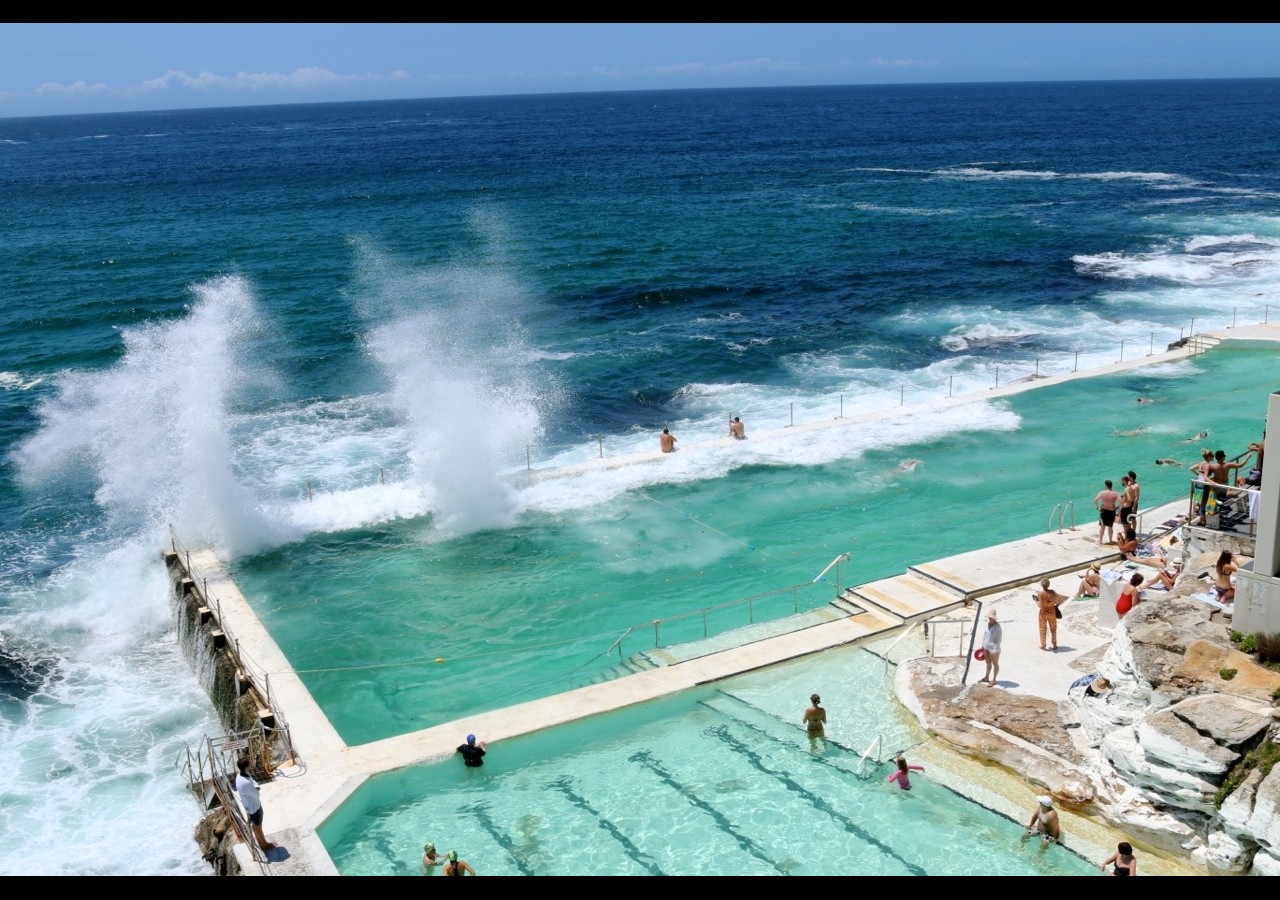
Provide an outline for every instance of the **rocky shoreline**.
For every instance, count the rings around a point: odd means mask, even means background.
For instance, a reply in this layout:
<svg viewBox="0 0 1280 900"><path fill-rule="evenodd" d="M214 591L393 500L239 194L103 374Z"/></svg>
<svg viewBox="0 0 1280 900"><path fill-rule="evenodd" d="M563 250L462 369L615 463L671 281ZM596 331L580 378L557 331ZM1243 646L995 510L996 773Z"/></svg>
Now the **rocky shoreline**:
<svg viewBox="0 0 1280 900"><path fill-rule="evenodd" d="M1217 553L1199 553L1172 592L1136 606L1095 650L1069 663L1078 674L1097 673L1109 679L1115 688L1104 697L1085 697L1082 687L1053 698L963 682L965 659L923 658L900 664L895 683L896 696L932 735L969 756L1002 767L1042 793L1049 793L1063 809L1102 821L1142 843L1190 860L1210 874L1280 874L1280 767L1262 774L1280 739L1280 673L1267 668L1233 644L1230 615L1192 596L1205 586L1190 574L1211 568ZM1081 630L1097 626L1087 606L1068 607L1066 626Z"/></svg>

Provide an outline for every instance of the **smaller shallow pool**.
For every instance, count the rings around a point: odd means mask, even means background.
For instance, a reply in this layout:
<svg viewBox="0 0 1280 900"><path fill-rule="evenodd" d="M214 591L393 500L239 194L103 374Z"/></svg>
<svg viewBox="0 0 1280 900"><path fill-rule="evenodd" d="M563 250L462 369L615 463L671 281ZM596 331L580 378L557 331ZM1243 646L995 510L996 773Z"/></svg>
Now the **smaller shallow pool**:
<svg viewBox="0 0 1280 900"><path fill-rule="evenodd" d="M880 735L885 760L920 739L914 724L889 698L890 675L882 658L855 646L724 681L717 685L492 746L482 769L467 770L458 759L382 775L365 785L319 829L322 839L343 875L419 875L422 845L431 840L445 854L452 847L482 875L1028 875L1097 874L1096 868L1063 847L1020 846L1021 826L930 781L928 773L913 773L913 790L906 792L885 782L890 762L859 763L863 752ZM813 691L823 694L832 745L824 752L812 753L799 720Z"/></svg>

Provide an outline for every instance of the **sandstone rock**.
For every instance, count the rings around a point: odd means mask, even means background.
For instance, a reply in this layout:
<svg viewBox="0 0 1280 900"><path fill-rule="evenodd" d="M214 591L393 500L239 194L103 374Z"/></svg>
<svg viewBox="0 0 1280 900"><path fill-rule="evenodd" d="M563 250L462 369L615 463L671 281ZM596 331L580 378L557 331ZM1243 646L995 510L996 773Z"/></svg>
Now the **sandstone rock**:
<svg viewBox="0 0 1280 900"><path fill-rule="evenodd" d="M1225 647L1219 642L1199 640L1190 643L1183 658L1174 675L1177 679L1197 684L1201 693L1213 692L1241 697L1269 705L1271 693L1280 687L1280 674L1258 665L1251 656L1240 652L1229 645ZM1220 670L1233 667L1238 673L1230 680L1222 680Z"/></svg>
<svg viewBox="0 0 1280 900"><path fill-rule="evenodd" d="M1179 770L1210 775L1224 775L1241 756L1238 752L1220 746L1212 739L1200 733L1175 713L1177 706L1158 711L1137 722L1136 731L1138 740L1148 761L1158 761Z"/></svg>
<svg viewBox="0 0 1280 900"><path fill-rule="evenodd" d="M1250 873L1251 875L1274 876L1280 875L1280 858L1271 854L1264 849L1260 849L1254 856Z"/></svg>
<svg viewBox="0 0 1280 900"><path fill-rule="evenodd" d="M1204 864L1211 874L1228 875L1242 875L1249 872L1256 850L1256 845L1251 843L1243 844L1221 830L1210 833L1202 851Z"/></svg>
<svg viewBox="0 0 1280 900"><path fill-rule="evenodd" d="M1280 854L1280 766L1275 766L1263 779L1256 792L1252 812L1247 823L1247 829L1254 839L1274 854Z"/></svg>
<svg viewBox="0 0 1280 900"><path fill-rule="evenodd" d="M1236 748L1250 741L1271 724L1274 707L1229 694L1195 696L1183 701L1168 710L1197 731L1222 746Z"/></svg>
<svg viewBox="0 0 1280 900"><path fill-rule="evenodd" d="M956 673L927 660L903 662L898 671L897 694L914 697L910 704L922 723L931 733L973 756L1000 764L1047 792L1069 808L1081 809L1093 804L1098 790L1088 772L1070 763L1080 759L1054 701L1028 695L1017 695L979 685L955 686Z"/></svg>
<svg viewBox="0 0 1280 900"><path fill-rule="evenodd" d="M1143 789L1153 802L1166 804L1210 816L1215 812L1213 800L1217 790L1216 784L1193 773L1185 772L1147 757L1137 739L1136 727L1118 730L1106 736L1101 745L1102 754L1127 780Z"/></svg>
<svg viewBox="0 0 1280 900"><path fill-rule="evenodd" d="M1219 810L1220 819L1225 829L1235 836L1250 835L1249 821L1252 816L1257 789L1263 778L1262 772L1254 769L1224 801Z"/></svg>

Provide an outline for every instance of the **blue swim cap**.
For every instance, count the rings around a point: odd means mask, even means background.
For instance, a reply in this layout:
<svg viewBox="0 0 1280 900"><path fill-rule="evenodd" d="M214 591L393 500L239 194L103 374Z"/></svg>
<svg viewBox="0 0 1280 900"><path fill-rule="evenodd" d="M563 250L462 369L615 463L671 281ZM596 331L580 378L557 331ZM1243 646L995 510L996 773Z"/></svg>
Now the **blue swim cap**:
<svg viewBox="0 0 1280 900"><path fill-rule="evenodd" d="M474 744L476 740L475 734L468 734L466 740L468 744Z"/></svg>

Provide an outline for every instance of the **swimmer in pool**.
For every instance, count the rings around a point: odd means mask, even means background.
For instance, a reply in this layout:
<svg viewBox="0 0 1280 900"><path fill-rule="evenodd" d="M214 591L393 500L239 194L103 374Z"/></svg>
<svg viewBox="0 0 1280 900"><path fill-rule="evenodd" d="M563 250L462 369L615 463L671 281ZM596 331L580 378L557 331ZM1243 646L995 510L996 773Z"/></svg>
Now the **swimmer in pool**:
<svg viewBox="0 0 1280 900"><path fill-rule="evenodd" d="M907 760L902 755L896 758L896 770L888 776L886 780L890 782L897 782L901 790L911 790L909 771L924 771L924 767L919 765L908 765Z"/></svg>
<svg viewBox="0 0 1280 900"><path fill-rule="evenodd" d="M827 720L827 711L821 707L821 697L816 693L810 696L811 706L803 713L802 722L806 727L811 750L816 750L818 741L822 741L823 749L827 748L827 742L825 736L825 724Z"/></svg>

